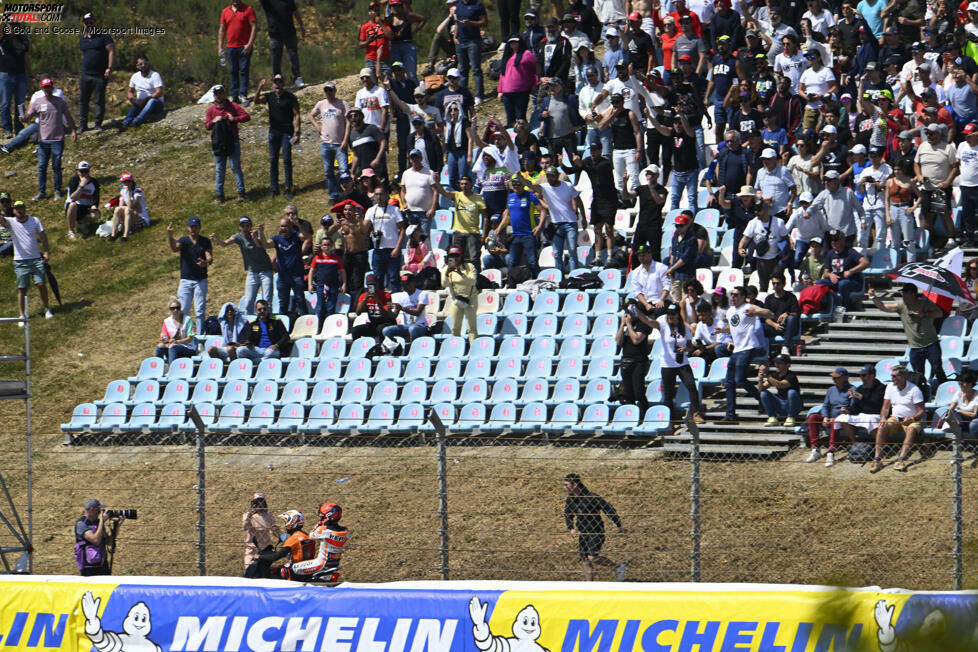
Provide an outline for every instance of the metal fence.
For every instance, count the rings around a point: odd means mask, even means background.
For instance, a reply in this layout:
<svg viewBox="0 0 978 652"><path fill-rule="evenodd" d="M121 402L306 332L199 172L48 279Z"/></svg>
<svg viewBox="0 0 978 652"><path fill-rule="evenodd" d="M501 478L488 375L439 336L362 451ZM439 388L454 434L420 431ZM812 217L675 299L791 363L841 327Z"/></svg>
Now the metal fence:
<svg viewBox="0 0 978 652"><path fill-rule="evenodd" d="M94 496L113 508L136 508L140 518L122 526L114 559L115 574L186 575L240 575L244 568L242 518L253 491L264 491L273 515L295 507L313 521L320 503L339 502L352 537L341 568L345 580L476 579L583 580L577 540L565 527L563 477L572 472L615 507L625 529L619 532L607 517L603 556L627 564L626 581L762 582L900 586L917 589L949 589L978 585L976 537L966 526L975 522L973 479L977 462L970 440L915 445L907 473L893 470L895 450L887 450L887 469L871 475L868 464L849 463L844 446L833 469L805 461L807 450L800 448L777 458L700 455L695 438L690 455L669 454L645 438L608 439L600 432L526 436L441 433L434 429L401 437L362 433L290 435L219 433L196 434L118 433L68 446L40 447L34 463L34 522L35 572L74 574L72 525L86 499ZM23 468L11 464L3 469L11 487L23 486ZM594 579L614 579L613 568L597 564Z"/></svg>

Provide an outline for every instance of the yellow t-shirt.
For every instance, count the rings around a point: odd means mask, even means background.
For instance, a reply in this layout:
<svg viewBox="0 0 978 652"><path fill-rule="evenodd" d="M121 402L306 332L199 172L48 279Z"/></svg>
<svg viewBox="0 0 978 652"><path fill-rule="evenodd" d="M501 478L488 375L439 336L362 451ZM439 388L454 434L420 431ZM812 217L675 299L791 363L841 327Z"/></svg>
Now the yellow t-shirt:
<svg viewBox="0 0 978 652"><path fill-rule="evenodd" d="M453 229L455 232L468 234L481 234L480 223L481 211L486 208L483 198L478 194L474 193L470 196L466 196L462 191L456 191L454 195L454 200L456 209Z"/></svg>

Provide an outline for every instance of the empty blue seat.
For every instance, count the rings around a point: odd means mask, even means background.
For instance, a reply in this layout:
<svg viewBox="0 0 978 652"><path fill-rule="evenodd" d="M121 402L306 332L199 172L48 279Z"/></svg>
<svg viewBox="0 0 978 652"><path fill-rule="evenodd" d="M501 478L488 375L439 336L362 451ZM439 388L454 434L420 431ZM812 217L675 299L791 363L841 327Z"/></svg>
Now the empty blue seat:
<svg viewBox="0 0 978 652"><path fill-rule="evenodd" d="M701 379L706 375L707 367L705 360L701 357L689 357L688 361L695 380Z"/></svg>
<svg viewBox="0 0 978 652"><path fill-rule="evenodd" d="M305 337L299 339L294 342L292 352L292 357L296 357L304 359L313 359L317 357L316 342L313 338Z"/></svg>
<svg viewBox="0 0 978 652"><path fill-rule="evenodd" d="M228 363L225 373L224 379L227 381L236 380L250 380L253 373L253 364L252 360L245 358L239 358ZM281 361L269 359L262 362L262 367L267 363L275 363L279 368L281 365Z"/></svg>
<svg viewBox="0 0 978 652"><path fill-rule="evenodd" d="M711 364L709 371L704 377L699 380L698 385L701 388L708 385L719 385L725 382L729 361L728 357L716 358ZM702 393L702 388L699 392Z"/></svg>
<svg viewBox="0 0 978 652"><path fill-rule="evenodd" d="M125 402L129 400L131 387L129 381L121 379L112 381L107 386L102 400L96 402L97 405L102 405L114 402Z"/></svg>
<svg viewBox="0 0 978 652"><path fill-rule="evenodd" d="M313 364L311 359L305 358L292 359L289 363L284 378L286 381L299 379L306 380L312 377Z"/></svg>
<svg viewBox="0 0 978 652"><path fill-rule="evenodd" d="M544 280L559 284L563 278L563 274L559 269L553 268L549 268L543 269L538 273L537 279Z"/></svg>
<svg viewBox="0 0 978 652"><path fill-rule="evenodd" d="M530 314L535 316L538 315L556 315L559 307L559 298L556 292L550 291L543 291L538 294L534 300Z"/></svg>
<svg viewBox="0 0 978 652"><path fill-rule="evenodd" d="M75 407L72 413L72 417L69 423L60 425L63 432L81 432L90 429L95 425L97 416L97 407L92 403L84 403Z"/></svg>
<svg viewBox="0 0 978 652"><path fill-rule="evenodd" d="M141 432L144 428L148 429L156 420L156 411L154 403L144 402L134 406L132 412L128 421L120 426L120 430L124 432Z"/></svg>
<svg viewBox="0 0 978 652"><path fill-rule="evenodd" d="M453 402L457 400L457 387L455 379L443 379L435 382L434 386L432 387L430 399L431 402Z"/></svg>
<svg viewBox="0 0 978 652"><path fill-rule="evenodd" d="M481 402L470 402L463 406L460 411L456 422L453 428L454 430L469 431L479 428L485 423L486 415L486 406Z"/></svg>
<svg viewBox="0 0 978 652"><path fill-rule="evenodd" d="M612 268L602 270L599 274L604 288L610 290L619 290L622 286L622 274L619 269Z"/></svg>
<svg viewBox="0 0 978 652"><path fill-rule="evenodd" d="M583 401L587 403L608 402L611 390L611 380L602 378L597 378L589 381L584 392Z"/></svg>
<svg viewBox="0 0 978 652"><path fill-rule="evenodd" d="M258 433L271 427L274 420L274 407L269 403L260 403L253 406L249 412L247 420L239 428L240 432L251 433Z"/></svg>
<svg viewBox="0 0 978 652"><path fill-rule="evenodd" d="M955 377L962 372L963 366L962 361L957 358L943 358L941 366L946 376L950 376ZM924 376L929 381L936 377L936 373L931 367L930 361L926 359L925 363Z"/></svg>
<svg viewBox="0 0 978 652"><path fill-rule="evenodd" d="M427 401L427 383L423 380L412 380L405 384L401 391L399 402L403 404L412 403L423 403Z"/></svg>
<svg viewBox="0 0 978 652"><path fill-rule="evenodd" d="M520 404L528 404L538 402L544 402L548 400L549 387L547 381L543 379L528 379L524 386L518 402Z"/></svg>
<svg viewBox="0 0 978 652"><path fill-rule="evenodd" d="M198 381L207 380L217 380L221 378L224 372L224 364L222 360L217 358L206 358L200 362L193 378Z"/></svg>
<svg viewBox="0 0 978 652"><path fill-rule="evenodd" d="M556 372L554 376L559 380L579 378L583 376L584 366L581 358L575 358L569 357L560 359Z"/></svg>
<svg viewBox="0 0 978 652"><path fill-rule="evenodd" d="M551 335L550 336L556 335L558 322L557 317L553 315L542 315L534 318L530 333L531 336L535 337Z"/></svg>
<svg viewBox="0 0 978 652"><path fill-rule="evenodd" d="M217 400L218 396L218 390L219 386L216 380L205 380L197 382L191 395L191 403L195 404L205 402L209 403Z"/></svg>
<svg viewBox="0 0 978 652"><path fill-rule="evenodd" d="M372 375L372 365L371 360L364 358L353 358L347 362L343 377L344 380L349 381L370 379Z"/></svg>
<svg viewBox="0 0 978 652"><path fill-rule="evenodd" d="M210 429L220 431L236 429L243 424L246 412L244 406L239 402L225 404L221 409L218 418Z"/></svg>
<svg viewBox="0 0 978 652"><path fill-rule="evenodd" d="M563 315L578 314L586 314L589 309L589 296L586 292L580 291L575 291L566 296L560 313Z"/></svg>
<svg viewBox="0 0 978 652"><path fill-rule="evenodd" d="M670 426L671 412L668 406L662 405L652 405L647 410L643 421L634 427L634 432L651 437L666 433Z"/></svg>
<svg viewBox="0 0 978 652"><path fill-rule="evenodd" d="M162 408L160 413L159 420L154 424L150 426L150 430L156 432L171 432L180 429L186 421L186 408L183 402L166 403Z"/></svg>
<svg viewBox="0 0 978 652"><path fill-rule="evenodd" d="M333 404L329 403L320 403L313 406L310 410L307 421L297 424L297 431L301 433L320 433L326 430L332 425L334 416Z"/></svg>
<svg viewBox="0 0 978 652"><path fill-rule="evenodd" d="M593 339L588 351L588 357L615 356L617 349L617 344L613 336L605 335Z"/></svg>
<svg viewBox="0 0 978 652"><path fill-rule="evenodd" d="M698 210L693 222L709 229L718 229L720 221L720 214L718 209L710 208Z"/></svg>
<svg viewBox="0 0 978 652"><path fill-rule="evenodd" d="M584 356L586 347L586 340L582 337L575 336L563 340L560 348L559 359L570 358L579 358Z"/></svg>
<svg viewBox="0 0 978 652"><path fill-rule="evenodd" d="M382 403L372 406L365 422L359 429L360 432L367 434L379 434L388 429L394 424L395 418L395 410L393 405L389 403Z"/></svg>
<svg viewBox="0 0 978 652"><path fill-rule="evenodd" d="M136 403L155 402L159 399L160 383L156 380L144 380L137 385L134 391L132 401Z"/></svg>
<svg viewBox="0 0 978 652"><path fill-rule="evenodd" d="M335 423L329 429L330 433L345 434L360 427L364 423L365 412L363 406L357 403L346 403L340 410Z"/></svg>
<svg viewBox="0 0 978 652"><path fill-rule="evenodd" d="M577 314L565 317L561 325L560 332L560 337L582 336L587 334L588 324L588 320L586 316Z"/></svg>
<svg viewBox="0 0 978 652"><path fill-rule="evenodd" d="M304 407L299 403L289 403L281 408L278 416L273 425L268 427L269 432L282 434L294 432L305 420Z"/></svg>
<svg viewBox="0 0 978 652"><path fill-rule="evenodd" d="M319 380L314 386L311 394L308 398L309 402L314 404L323 403L328 403L336 400L338 393L337 383L333 380Z"/></svg>
<svg viewBox="0 0 978 652"><path fill-rule="evenodd" d="M495 349L495 339L491 336L480 336L475 339L470 347L469 355L473 357L493 358Z"/></svg>
<svg viewBox="0 0 978 652"><path fill-rule="evenodd" d="M553 359L549 356L532 356L525 367L524 375L528 378L548 378L552 377L553 367Z"/></svg>
<svg viewBox="0 0 978 652"><path fill-rule="evenodd" d="M931 408L943 407L949 405L958 389L957 381L944 381L933 394L931 402L927 403L927 408Z"/></svg>
<svg viewBox="0 0 978 652"><path fill-rule="evenodd" d="M477 335L484 336L490 336L495 334L497 325L497 318L495 314L482 314L477 316L476 322L477 326ZM467 330L466 322L463 322L463 330Z"/></svg>
<svg viewBox="0 0 978 652"><path fill-rule="evenodd" d="M459 400L460 403L467 403L477 401L481 402L486 400L488 389L488 383L483 379L471 379L466 381L462 388Z"/></svg>
<svg viewBox="0 0 978 652"><path fill-rule="evenodd" d="M437 380L442 379L453 379L461 377L461 363L458 357L442 357L438 362L434 373L433 378Z"/></svg>
<svg viewBox="0 0 978 652"><path fill-rule="evenodd" d="M397 382L390 380L384 380L377 383L374 387L368 403L374 405L382 403L391 403L396 401L398 393Z"/></svg>
<svg viewBox="0 0 978 652"><path fill-rule="evenodd" d="M526 335L527 331L527 316L520 314L512 314L504 317L499 329L500 335Z"/></svg>
<svg viewBox="0 0 978 652"><path fill-rule="evenodd" d="M575 378L559 378L555 384L553 394L550 399L553 402L568 402L580 400L580 382Z"/></svg>
<svg viewBox="0 0 978 652"><path fill-rule="evenodd" d="M403 376L403 380L426 379L431 377L431 360L428 358L418 357L407 360Z"/></svg>
<svg viewBox="0 0 978 652"><path fill-rule="evenodd" d="M164 389L162 397L156 404L185 403L189 396L190 386L189 382L184 379L179 379L168 382Z"/></svg>
<svg viewBox="0 0 978 652"><path fill-rule="evenodd" d="M289 382L284 386L278 399L269 401L274 404L278 404L294 402L304 403L307 399L309 384L304 380L294 380Z"/></svg>
<svg viewBox="0 0 978 652"><path fill-rule="evenodd" d="M425 417L425 411L423 407L419 402L405 404L398 413L397 421L389 428L389 432L401 434L409 434L417 431L420 426L424 423Z"/></svg>
<svg viewBox="0 0 978 652"><path fill-rule="evenodd" d="M423 336L412 340L408 353L408 358L430 358L434 356L436 351L435 342L434 338L429 336Z"/></svg>
<svg viewBox="0 0 978 652"><path fill-rule="evenodd" d="M965 357L964 339L960 337L942 337L940 340L940 346L943 359L944 358L954 358L961 359Z"/></svg>
<svg viewBox="0 0 978 652"><path fill-rule="evenodd" d="M610 336L614 336L617 332L619 321L617 315L609 314L604 315L600 315L593 320L592 326L589 335L593 337Z"/></svg>
<svg viewBox="0 0 978 652"><path fill-rule="evenodd" d="M560 404L555 408L554 412L549 421L543 424L540 429L544 432L553 433L560 433L571 428L578 423L579 412L576 402L565 402Z"/></svg>
<svg viewBox="0 0 978 652"><path fill-rule="evenodd" d="M247 394L249 386L247 382L239 379L226 384L222 393L220 403L224 404L237 403L244 403L247 399Z"/></svg>
<svg viewBox="0 0 978 652"><path fill-rule="evenodd" d="M942 324L940 332L940 337L965 337L967 332L968 324L967 319L961 315L953 315L946 318Z"/></svg>
<svg viewBox="0 0 978 652"><path fill-rule="evenodd" d="M321 360L329 359L338 360L346 357L346 340L341 337L331 337L323 341L318 358Z"/></svg>
<svg viewBox="0 0 978 652"><path fill-rule="evenodd" d="M158 357L145 358L141 363L136 376L128 379L130 383L138 382L147 379L158 379L163 375L164 367L164 361Z"/></svg>
<svg viewBox="0 0 978 652"><path fill-rule="evenodd" d="M517 409L514 403L510 402L499 402L494 405L492 409L488 420L481 429L484 434L500 434L509 429L515 424L517 415Z"/></svg>
<svg viewBox="0 0 978 652"><path fill-rule="evenodd" d="M530 349L528 355L531 358L544 356L547 357L553 357L556 352L556 342L555 338L549 337L540 337L534 339L531 343Z"/></svg>
<svg viewBox="0 0 978 652"><path fill-rule="evenodd" d="M490 403L513 402L517 399L518 387L516 379L502 379L495 382L489 399Z"/></svg>
<svg viewBox="0 0 978 652"><path fill-rule="evenodd" d="M251 404L266 403L273 403L277 401L278 397L278 383L271 381L260 381L255 384L249 402Z"/></svg>
<svg viewBox="0 0 978 652"><path fill-rule="evenodd" d="M640 409L634 405L622 405L616 409L610 423L602 429L605 432L618 435L625 435L628 431L633 430L638 425L640 417Z"/></svg>
<svg viewBox="0 0 978 652"><path fill-rule="evenodd" d="M580 422L571 427L572 432L579 433L587 433L602 429L608 423L609 411L605 403L588 405L585 410Z"/></svg>
<svg viewBox="0 0 978 652"><path fill-rule="evenodd" d="M515 433L531 433L541 431L547 420L547 410L546 405L542 402L531 402L522 408L519 421L514 423L510 427L511 431Z"/></svg>
<svg viewBox="0 0 978 652"><path fill-rule="evenodd" d="M215 406L211 402L194 403L194 407L197 411L202 422L205 427L210 427L215 421L217 413ZM180 431L195 431L197 428L195 423L188 418L180 427Z"/></svg>
<svg viewBox="0 0 978 652"><path fill-rule="evenodd" d="M343 387L339 402L342 403L349 403L366 401L368 394L368 387L366 382L362 380L348 381Z"/></svg>
<svg viewBox="0 0 978 652"><path fill-rule="evenodd" d="M512 335L504 338L499 349L499 355L500 359L507 358L521 358L525 355L526 347L525 339L521 336Z"/></svg>
<svg viewBox="0 0 978 652"><path fill-rule="evenodd" d="M649 404L660 403L663 401L663 383L661 377L657 377L647 382L646 399Z"/></svg>
<svg viewBox="0 0 978 652"><path fill-rule="evenodd" d="M370 349L377 343L373 337L360 337L352 343L349 354L349 358L353 359L358 358L365 358Z"/></svg>
<svg viewBox="0 0 978 652"><path fill-rule="evenodd" d="M440 358L459 358L465 355L465 348L466 340L458 336L448 336L442 343L438 354Z"/></svg>
<svg viewBox="0 0 978 652"><path fill-rule="evenodd" d="M521 376L523 366L521 357L506 356L500 358L495 367L493 378L502 379L515 379Z"/></svg>
<svg viewBox="0 0 978 652"><path fill-rule="evenodd" d="M433 406L431 413L437 416L441 423L446 429L450 429L454 426L455 412L454 406L450 403L442 402ZM421 425L419 429L428 432L434 431L435 427L430 421L424 421Z"/></svg>
<svg viewBox="0 0 978 652"><path fill-rule="evenodd" d="M180 378L187 379L191 378L194 370L194 361L190 358L180 358L170 364L165 377L172 379Z"/></svg>
<svg viewBox="0 0 978 652"><path fill-rule="evenodd" d="M869 267L863 273L872 276L878 276L883 275L887 272L894 269L899 266L899 255L896 249L883 247L877 250L872 256Z"/></svg>
<svg viewBox="0 0 978 652"><path fill-rule="evenodd" d="M530 295L523 291L515 291L508 294L500 311L501 315L510 315L515 314L524 315L528 313L530 306Z"/></svg>
<svg viewBox="0 0 978 652"><path fill-rule="evenodd" d="M337 359L321 360L317 364L314 380L335 380L340 378L342 369L342 363Z"/></svg>
<svg viewBox="0 0 978 652"><path fill-rule="evenodd" d="M386 356L377 359L376 369L373 375L373 380L377 381L386 380L395 380L401 377L401 363L400 359L395 357Z"/></svg>
<svg viewBox="0 0 978 652"><path fill-rule="evenodd" d="M617 315L620 307L620 299L618 293L614 291L604 291L599 293L596 297L592 314L599 315L606 315L608 314Z"/></svg>

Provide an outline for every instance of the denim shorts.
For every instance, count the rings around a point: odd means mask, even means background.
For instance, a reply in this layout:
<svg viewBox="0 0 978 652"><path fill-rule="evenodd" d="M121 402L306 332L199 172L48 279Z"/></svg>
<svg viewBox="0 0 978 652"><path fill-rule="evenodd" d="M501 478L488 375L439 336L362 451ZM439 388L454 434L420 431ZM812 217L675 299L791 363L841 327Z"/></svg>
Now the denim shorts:
<svg viewBox="0 0 978 652"><path fill-rule="evenodd" d="M43 258L34 258L36 259L14 260L14 269L18 284L18 289L26 289L29 285L32 277L35 285L46 283L46 274Z"/></svg>

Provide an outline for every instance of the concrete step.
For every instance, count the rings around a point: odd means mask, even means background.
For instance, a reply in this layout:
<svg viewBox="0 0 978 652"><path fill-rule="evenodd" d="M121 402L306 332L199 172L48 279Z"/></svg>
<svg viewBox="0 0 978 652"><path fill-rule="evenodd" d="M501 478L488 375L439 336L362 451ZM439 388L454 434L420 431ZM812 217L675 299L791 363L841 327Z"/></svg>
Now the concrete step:
<svg viewBox="0 0 978 652"><path fill-rule="evenodd" d="M806 354L800 358L794 358L790 369L798 374L804 368L813 370L824 368L833 368L843 363L847 366L852 366L878 362L889 357L900 358L904 351L905 347L898 350L880 347L876 353L857 354L859 353L846 354L844 361L840 360L840 356L836 353L815 353L816 348L806 349ZM890 351L895 355L887 355Z"/></svg>
<svg viewBox="0 0 978 652"><path fill-rule="evenodd" d="M829 330L833 332L838 330L861 331L878 329L889 330L903 330L902 322L893 315L894 319L886 320L881 320L859 319L846 322L830 324Z"/></svg>
<svg viewBox="0 0 978 652"><path fill-rule="evenodd" d="M902 329L898 331L877 329L864 331L853 331L838 329L830 329L828 332L819 338L819 342L837 342L841 343L854 342L864 345L868 342L877 343L902 344L906 344L906 336Z"/></svg>
<svg viewBox="0 0 978 652"><path fill-rule="evenodd" d="M790 452L790 448L783 446L738 445L720 444L701 444L699 448L701 457L766 457L781 456ZM674 455L687 456L691 455L691 445L678 443L664 443L661 448L662 452Z"/></svg>

